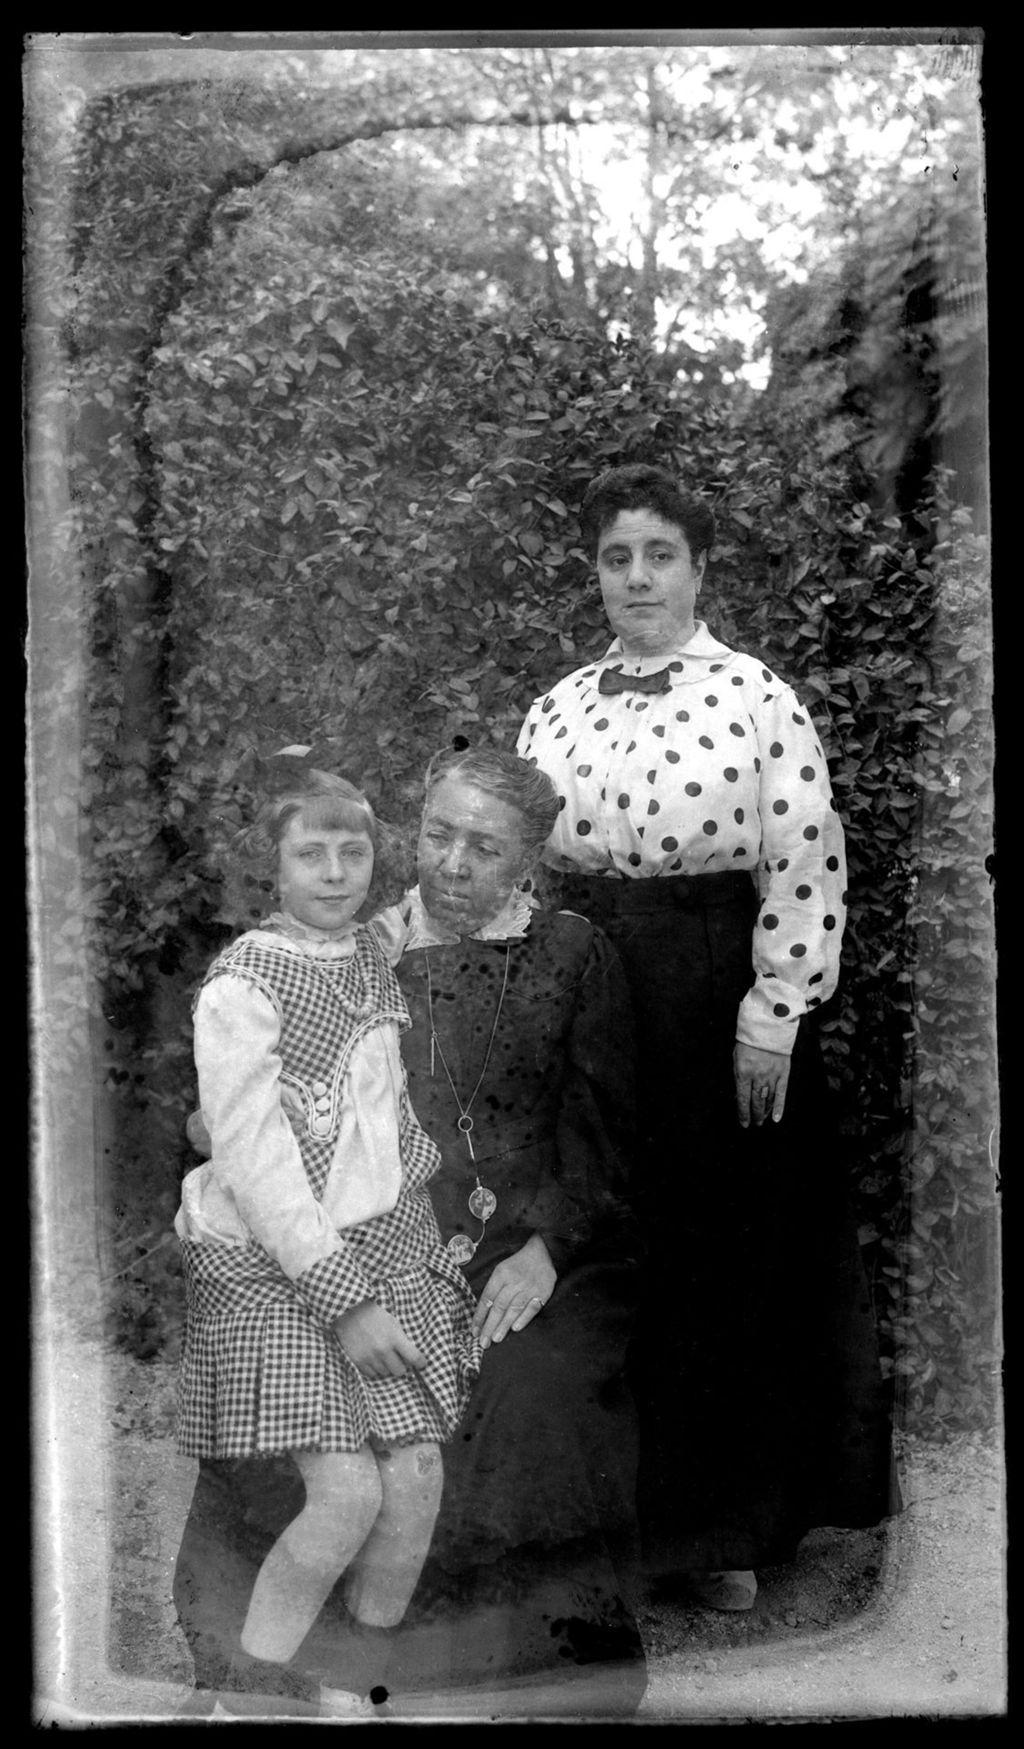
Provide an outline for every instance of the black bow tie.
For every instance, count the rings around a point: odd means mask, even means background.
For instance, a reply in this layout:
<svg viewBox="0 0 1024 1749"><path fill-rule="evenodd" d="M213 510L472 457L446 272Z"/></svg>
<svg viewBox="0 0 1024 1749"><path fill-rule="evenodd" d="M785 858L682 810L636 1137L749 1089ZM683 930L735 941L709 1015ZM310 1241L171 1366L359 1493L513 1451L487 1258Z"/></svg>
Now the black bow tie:
<svg viewBox="0 0 1024 1749"><path fill-rule="evenodd" d="M608 695L629 691L638 691L648 693L658 693L670 690L671 685L668 667L646 675L629 676L617 668L604 668L601 673L598 685L599 694Z"/></svg>

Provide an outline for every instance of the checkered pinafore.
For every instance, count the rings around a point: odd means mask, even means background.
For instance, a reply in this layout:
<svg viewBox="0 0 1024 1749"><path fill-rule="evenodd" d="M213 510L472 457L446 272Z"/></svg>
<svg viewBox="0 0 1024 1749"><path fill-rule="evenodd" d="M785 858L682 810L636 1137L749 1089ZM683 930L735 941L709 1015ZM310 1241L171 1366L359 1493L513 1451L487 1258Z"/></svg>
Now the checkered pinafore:
<svg viewBox="0 0 1024 1749"><path fill-rule="evenodd" d="M425 1370L379 1381L363 1377L314 1309L316 1294L303 1294L254 1238L246 1245L183 1240L187 1315L179 1388L177 1443L183 1455L220 1458L265 1455L298 1449L355 1450L363 1445L452 1438L479 1365L480 1351L469 1325L475 1304L462 1272L444 1251L426 1186L438 1166L438 1151L421 1128L403 1089L399 1117L402 1186L395 1209L344 1231L344 1242L371 1283L375 1300L391 1313L428 1360ZM312 959L283 936L278 944L243 936L216 958L203 983L227 974L248 978L270 998L280 1018L281 1080L300 1097L306 1116L297 1140L314 1196L321 1198L335 1147L345 1067L357 1039L373 1026L410 1024L404 1000L372 930L359 928L353 956L335 960Z"/></svg>

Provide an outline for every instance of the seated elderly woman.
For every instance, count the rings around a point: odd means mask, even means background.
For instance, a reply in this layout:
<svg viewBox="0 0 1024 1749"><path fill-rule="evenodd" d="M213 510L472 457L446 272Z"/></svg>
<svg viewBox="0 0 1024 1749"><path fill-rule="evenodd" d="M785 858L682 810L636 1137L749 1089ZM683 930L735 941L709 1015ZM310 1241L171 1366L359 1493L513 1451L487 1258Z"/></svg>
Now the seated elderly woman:
<svg viewBox="0 0 1024 1749"><path fill-rule="evenodd" d="M426 1568L401 1628L376 1637L362 1687L395 1695L546 1684L545 1710L631 1714L646 1687L643 1649L631 1607L637 1553L635 1412L624 1374L637 1274L636 1228L624 1202L633 1119L631 1005L618 958L601 932L574 913L544 911L528 896L528 871L554 825L558 800L547 776L510 752L477 750L440 754L430 765L417 854L418 886L375 923L395 963L412 1022L402 1044L413 1107L443 1157L430 1191L443 1237L478 1298L476 1322L486 1352L462 1428L446 1451L443 1500ZM294 1510L301 1479L283 1463L274 1479L208 1463L202 1466L176 1574L175 1599L196 1660L197 1678L229 1624L204 1612L197 1576L212 1557L236 1571L240 1598L260 1549ZM352 1687L351 1669L335 1669L331 1598L306 1650L330 1683Z"/></svg>
<svg viewBox="0 0 1024 1749"><path fill-rule="evenodd" d="M414 1108L443 1155L431 1192L441 1231L478 1297L478 1324L486 1353L462 1431L447 1451L444 1497L427 1568L392 1661L390 1687L400 1689L419 1676L492 1677L553 1665L561 1669L611 1662L618 1670L609 1695L629 1710L643 1689L642 1652L627 1600L634 1547L635 1425L623 1369L634 1298L635 1228L623 1202L632 1123L630 1006L623 973L605 937L580 916L536 908L522 885L556 818L557 799L549 779L510 752L480 750L441 755L430 766L417 858L419 884L404 909L398 978L414 1021L403 1050Z"/></svg>

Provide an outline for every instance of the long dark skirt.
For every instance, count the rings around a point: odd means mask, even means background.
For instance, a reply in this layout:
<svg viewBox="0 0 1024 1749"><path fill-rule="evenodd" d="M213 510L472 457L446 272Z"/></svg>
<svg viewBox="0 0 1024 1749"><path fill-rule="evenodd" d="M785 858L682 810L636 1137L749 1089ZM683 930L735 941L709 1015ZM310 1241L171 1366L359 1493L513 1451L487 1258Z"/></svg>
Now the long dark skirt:
<svg viewBox="0 0 1024 1749"><path fill-rule="evenodd" d="M569 1697L570 1711L632 1714L647 1686L643 1649L633 1612L638 1563L635 1493L637 1458L636 1417L624 1370L636 1290L633 1270L597 1262L564 1273L549 1303L532 1325L488 1349L463 1424L443 1453L445 1477L442 1505L426 1567L405 1620L395 1632L377 1641L371 1669L336 1588L293 1662L336 1688L380 1686L409 1694L554 1679ZM225 1686L260 1564L281 1531L301 1508L305 1491L295 1463L287 1458L202 1461L175 1571L174 1598L202 1687Z"/></svg>
<svg viewBox="0 0 1024 1749"><path fill-rule="evenodd" d="M648 1573L747 1568L787 1561L812 1525L874 1525L890 1511L890 1413L879 1366L874 1324L813 1023L800 1022L783 1121L743 1130L737 1120L732 1067L737 1008L751 981L751 935L757 900L748 877L631 881L565 877L563 901L604 929L620 952L635 1003L640 1143L635 1199L649 1250L628 1370L640 1417L639 1513Z"/></svg>
<svg viewBox="0 0 1024 1749"><path fill-rule="evenodd" d="M487 1350L462 1428L444 1453L446 1487L428 1562L405 1623L396 1635L390 1685L398 1690L508 1681L546 1672L582 1681L603 1665L607 1708L631 1713L639 1702L646 1683L642 1644L633 1615L639 1556L635 1504L637 1457L636 1415L624 1372L636 1290L633 1269L594 1261L562 1275L548 1304L530 1326ZM479 1271L485 1280L493 1264L484 1258Z"/></svg>

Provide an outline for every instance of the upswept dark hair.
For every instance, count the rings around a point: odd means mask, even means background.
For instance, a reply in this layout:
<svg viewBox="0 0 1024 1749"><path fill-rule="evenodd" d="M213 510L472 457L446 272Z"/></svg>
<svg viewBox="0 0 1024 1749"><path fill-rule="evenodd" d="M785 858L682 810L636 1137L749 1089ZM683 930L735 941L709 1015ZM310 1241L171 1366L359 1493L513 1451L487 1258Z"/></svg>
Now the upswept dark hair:
<svg viewBox="0 0 1024 1749"><path fill-rule="evenodd" d="M715 516L706 501L681 486L666 468L654 465L630 464L611 468L596 478L587 489L580 509L580 520L584 543L595 558L600 537L623 510L648 509L683 531L693 560L713 546L716 536Z"/></svg>
<svg viewBox="0 0 1024 1749"><path fill-rule="evenodd" d="M460 750L445 749L434 755L428 765L425 778L425 798L429 796L439 782L453 776L513 806L521 816L524 848L531 859L541 850L551 833L559 812L559 799L552 780L535 765L514 753L496 748L485 747Z"/></svg>

